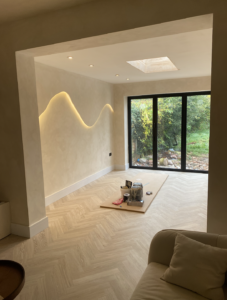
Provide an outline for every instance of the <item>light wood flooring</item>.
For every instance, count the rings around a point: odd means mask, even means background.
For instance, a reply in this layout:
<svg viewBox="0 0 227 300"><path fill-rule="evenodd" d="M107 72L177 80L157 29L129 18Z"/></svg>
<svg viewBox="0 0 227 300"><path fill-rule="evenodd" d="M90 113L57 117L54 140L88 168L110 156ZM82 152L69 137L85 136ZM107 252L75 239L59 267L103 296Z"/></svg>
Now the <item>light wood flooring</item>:
<svg viewBox="0 0 227 300"><path fill-rule="evenodd" d="M164 185L145 214L101 208L99 207L109 194L117 190L124 182L128 174L135 176L141 172L155 172L130 169L126 171L114 171L54 203L47 207L47 215L49 219L49 228L29 240L12 235L0 241L0 259L11 259L19 262L24 266L26 273L26 283L17 300L67 300L71 299L90 300L125 300L129 299L147 264L149 245L154 234L163 229L170 228L183 229L201 231L206 231L207 191L208 175L202 174L167 172L169 176Z"/></svg>

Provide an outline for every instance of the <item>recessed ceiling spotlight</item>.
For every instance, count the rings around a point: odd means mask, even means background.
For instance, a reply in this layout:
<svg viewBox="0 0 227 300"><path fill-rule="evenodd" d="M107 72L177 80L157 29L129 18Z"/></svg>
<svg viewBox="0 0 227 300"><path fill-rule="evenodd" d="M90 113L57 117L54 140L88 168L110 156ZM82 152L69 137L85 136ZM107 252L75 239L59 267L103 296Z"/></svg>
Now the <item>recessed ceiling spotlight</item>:
<svg viewBox="0 0 227 300"><path fill-rule="evenodd" d="M119 77L119 74L114 75L117 77Z"/></svg>
<svg viewBox="0 0 227 300"><path fill-rule="evenodd" d="M90 64L89 67L91 67L91 68L95 66L92 64Z"/></svg>
<svg viewBox="0 0 227 300"><path fill-rule="evenodd" d="M129 81L129 78L127 78L127 81Z"/></svg>
<svg viewBox="0 0 227 300"><path fill-rule="evenodd" d="M69 58L70 60L74 58L72 56L68 56L68 60Z"/></svg>

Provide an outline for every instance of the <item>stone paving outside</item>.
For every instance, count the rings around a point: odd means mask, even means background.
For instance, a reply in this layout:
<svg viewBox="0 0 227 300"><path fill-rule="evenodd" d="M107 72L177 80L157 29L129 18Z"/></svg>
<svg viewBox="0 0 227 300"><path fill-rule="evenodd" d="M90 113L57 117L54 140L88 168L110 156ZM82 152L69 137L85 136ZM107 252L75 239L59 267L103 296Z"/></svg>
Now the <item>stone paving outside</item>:
<svg viewBox="0 0 227 300"><path fill-rule="evenodd" d="M158 167L162 168L171 169L181 169L181 156L180 152L175 151L177 152L166 151L168 152L158 153ZM190 153L191 154L187 154L186 165L186 169L191 170L204 171L208 171L209 169L208 155L205 154L201 156L194 156ZM133 162L133 166L149 167L153 167L153 159L152 155L146 156L148 157L138 159L138 160Z"/></svg>

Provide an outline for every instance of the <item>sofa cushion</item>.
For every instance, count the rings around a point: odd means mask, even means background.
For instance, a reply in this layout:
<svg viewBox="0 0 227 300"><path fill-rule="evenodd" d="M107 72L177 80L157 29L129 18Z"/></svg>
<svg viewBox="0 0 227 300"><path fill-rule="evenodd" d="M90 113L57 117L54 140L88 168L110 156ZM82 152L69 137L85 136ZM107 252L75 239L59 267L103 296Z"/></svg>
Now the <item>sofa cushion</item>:
<svg viewBox="0 0 227 300"><path fill-rule="evenodd" d="M188 290L166 282L160 279L168 267L164 265L152 262L147 267L134 292L132 296L131 295L131 300L202 300L207 299L193 292Z"/></svg>
<svg viewBox="0 0 227 300"><path fill-rule="evenodd" d="M173 256L170 263L170 267L167 269L162 278L167 282L175 284L193 291L209 299L216 300L224 300L224 295L222 287L225 281L225 273L227 269L227 250L214 247L198 242L178 233L176 237Z"/></svg>

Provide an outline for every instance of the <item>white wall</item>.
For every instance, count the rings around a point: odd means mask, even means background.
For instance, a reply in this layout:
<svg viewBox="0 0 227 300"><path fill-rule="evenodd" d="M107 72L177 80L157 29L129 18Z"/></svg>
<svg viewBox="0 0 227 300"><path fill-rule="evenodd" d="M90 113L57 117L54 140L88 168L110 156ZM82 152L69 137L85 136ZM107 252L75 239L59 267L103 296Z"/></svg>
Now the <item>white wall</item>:
<svg viewBox="0 0 227 300"><path fill-rule="evenodd" d="M168 80L156 81L133 83L129 83L114 85L114 104L115 108L114 119L114 142L115 146L114 150L115 158L115 165L125 167L127 168L128 162L128 136L127 103L127 96L133 96L146 95L172 93L204 91L210 91L211 87L211 77L200 77L198 78L188 78Z"/></svg>
<svg viewBox="0 0 227 300"><path fill-rule="evenodd" d="M41 140L42 157L44 177L45 197L56 194L63 190L100 171L104 174L113 168L114 156L109 157L109 153L113 151L113 113L107 103L113 107L113 86L108 83L75 74L37 63L36 64L36 78ZM83 124L83 120L90 127L98 120L92 128L88 128ZM81 116L82 120L78 117L76 109ZM59 193L61 197L65 194Z"/></svg>

